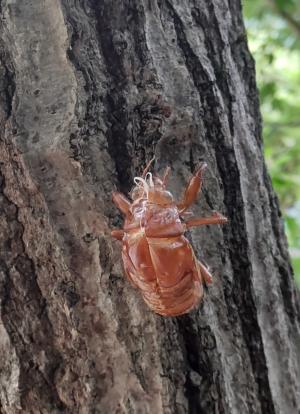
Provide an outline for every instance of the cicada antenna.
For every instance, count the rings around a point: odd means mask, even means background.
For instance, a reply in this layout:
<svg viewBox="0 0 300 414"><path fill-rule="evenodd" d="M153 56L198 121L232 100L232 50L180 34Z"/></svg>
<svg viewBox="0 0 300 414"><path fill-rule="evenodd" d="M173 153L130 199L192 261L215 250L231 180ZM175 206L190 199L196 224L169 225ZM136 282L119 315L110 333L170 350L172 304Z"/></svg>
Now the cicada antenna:
<svg viewBox="0 0 300 414"><path fill-rule="evenodd" d="M164 186L166 186L168 181L171 170L170 166L167 166L164 173L162 181Z"/></svg>
<svg viewBox="0 0 300 414"><path fill-rule="evenodd" d="M142 174L142 178L146 178L145 177L147 173L150 168L151 165L155 159L155 156L153 156L153 157L147 164Z"/></svg>

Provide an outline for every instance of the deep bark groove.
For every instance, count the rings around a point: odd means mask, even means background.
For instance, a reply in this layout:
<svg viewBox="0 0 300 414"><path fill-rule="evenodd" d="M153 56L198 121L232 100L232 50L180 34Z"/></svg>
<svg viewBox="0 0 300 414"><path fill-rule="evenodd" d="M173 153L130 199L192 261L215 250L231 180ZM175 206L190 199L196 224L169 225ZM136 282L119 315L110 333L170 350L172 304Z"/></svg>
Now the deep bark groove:
<svg viewBox="0 0 300 414"><path fill-rule="evenodd" d="M226 207L226 211L231 223L232 235L226 231L225 239L230 247L229 252L235 281L235 285L232 291L232 297L237 309L243 309L238 313L242 324L243 335L248 348L253 370L259 393L262 412L274 413L274 408L268 382L268 374L259 324L253 311L255 307L253 292L251 261L248 256L247 238L243 212L243 201L239 183L239 173L236 163L232 163L228 172L228 158L235 155L233 149L227 147L224 143L223 123L219 121L217 110L219 103L214 88L215 84L225 99L225 107L229 108L228 122L231 134L234 134L229 102L231 95L226 80L222 81L222 73L219 68L224 66L225 62L218 62L213 56L222 56L221 52L215 50L208 36L206 36L207 41L206 48L213 67L215 71L215 82L209 76L191 49L184 35L184 28L180 19L171 6L170 2L167 2L172 11L178 38L178 44L186 59L186 64L198 90L204 114L211 114L205 117L204 121L206 137L214 143L218 168L221 177L227 177L223 180L224 196L224 203ZM201 20L200 12L197 8L198 14L196 20L203 27L209 27L218 28L214 17L210 22L206 20L204 11L202 14L203 20ZM211 38L220 40L214 44L221 47L225 46L221 40L220 32L216 29L216 34ZM203 85L205 85L205 91L203 94ZM239 250L239 255L235 254Z"/></svg>

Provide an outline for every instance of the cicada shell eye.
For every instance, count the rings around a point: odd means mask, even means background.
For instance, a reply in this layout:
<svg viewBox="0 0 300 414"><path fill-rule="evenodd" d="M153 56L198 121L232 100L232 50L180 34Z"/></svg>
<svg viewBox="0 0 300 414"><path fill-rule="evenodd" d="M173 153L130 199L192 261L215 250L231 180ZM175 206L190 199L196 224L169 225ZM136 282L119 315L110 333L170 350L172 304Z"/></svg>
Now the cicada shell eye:
<svg viewBox="0 0 300 414"><path fill-rule="evenodd" d="M138 199L142 197L143 197L144 191L143 187L137 186L133 188L130 193L131 198L133 201Z"/></svg>
<svg viewBox="0 0 300 414"><path fill-rule="evenodd" d="M172 194L168 191L155 188L155 189L149 191L148 194L148 201L159 205L169 205L173 203L173 198Z"/></svg>
<svg viewBox="0 0 300 414"><path fill-rule="evenodd" d="M168 191L164 190L166 191L162 191L162 204L171 204L174 200L172 194Z"/></svg>

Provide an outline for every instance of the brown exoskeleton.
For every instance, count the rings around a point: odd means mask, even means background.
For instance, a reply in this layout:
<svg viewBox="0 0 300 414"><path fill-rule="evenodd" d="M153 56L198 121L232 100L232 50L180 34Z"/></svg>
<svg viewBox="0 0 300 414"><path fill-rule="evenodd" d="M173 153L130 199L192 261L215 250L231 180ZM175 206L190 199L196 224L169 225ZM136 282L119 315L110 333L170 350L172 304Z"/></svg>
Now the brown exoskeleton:
<svg viewBox="0 0 300 414"><path fill-rule="evenodd" d="M170 167L167 168L162 178L155 176L148 172L151 161L145 169L141 177L135 177L134 181L136 185L131 192L132 203L120 192L113 192L113 201L125 216L125 222L122 230L112 230L112 236L123 242L122 255L125 272L131 283L140 290L145 301L152 310L161 315L168 316L177 316L188 312L198 304L203 295L203 281L209 285L212 281L212 277L207 268L196 258L192 247L184 235L187 229L196 226L211 224L223 224L228 221L221 213L213 213L210 217L202 218L191 217L184 221L181 217L194 202L201 187L203 174L206 167L205 162L195 171L189 182L182 200L177 204L172 195L166 188Z"/></svg>

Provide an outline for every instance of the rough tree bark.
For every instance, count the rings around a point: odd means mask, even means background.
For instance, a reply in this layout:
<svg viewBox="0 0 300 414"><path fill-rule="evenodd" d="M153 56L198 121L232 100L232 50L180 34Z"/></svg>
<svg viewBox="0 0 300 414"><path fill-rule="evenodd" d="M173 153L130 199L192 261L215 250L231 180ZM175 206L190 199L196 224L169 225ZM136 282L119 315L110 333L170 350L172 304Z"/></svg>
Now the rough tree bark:
<svg viewBox="0 0 300 414"><path fill-rule="evenodd" d="M0 93L1 241L0 282L1 304L0 345L0 411L5 414L30 413L262 413L294 414L300 409L300 397L296 382L300 372L299 309L280 214L262 156L261 125L253 61L248 50L239 0L101 0L1 0ZM158 172L168 164L172 167L171 189L178 197L197 163L204 159L209 166L202 196L193 210L198 214L217 209L229 217L231 224L192 230L189 235L198 256L204 258L212 270L215 278L200 307L188 315L176 318L164 318L153 314L123 276L120 258L120 245L110 238L110 228L121 224L122 218L111 202L111 192L116 188L124 192L130 190L133 178L154 153Z"/></svg>

